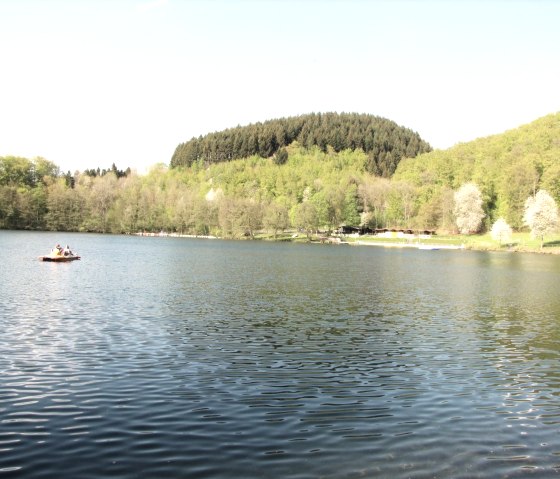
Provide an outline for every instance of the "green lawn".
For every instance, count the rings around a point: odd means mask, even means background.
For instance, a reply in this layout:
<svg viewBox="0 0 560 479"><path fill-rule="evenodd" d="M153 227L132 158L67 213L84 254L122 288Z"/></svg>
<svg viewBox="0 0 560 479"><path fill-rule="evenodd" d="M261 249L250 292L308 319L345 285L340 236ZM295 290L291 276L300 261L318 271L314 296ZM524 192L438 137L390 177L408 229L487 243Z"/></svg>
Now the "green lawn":
<svg viewBox="0 0 560 479"><path fill-rule="evenodd" d="M439 245L463 246L467 249L482 250L525 251L541 252L540 244L540 240L532 238L529 232L513 233L511 242L501 245L491 237L490 233L475 235L436 235L429 239L413 240L413 242L419 242L420 244ZM545 236L544 245L542 252L551 253L560 253L560 234ZM368 236L357 238L350 238L349 241L358 241L376 243L387 243L406 244L409 240L402 238L381 238Z"/></svg>
<svg viewBox="0 0 560 479"><path fill-rule="evenodd" d="M541 243L540 239L531 237L530 233L526 232L520 233L513 233L512 238L510 243L502 245L492 239L489 233L482 235L477 235L466 237L468 242L468 247L475 249L496 249L520 251L532 251L541 252ZM560 234L545 236L542 252L553 253L560 253Z"/></svg>

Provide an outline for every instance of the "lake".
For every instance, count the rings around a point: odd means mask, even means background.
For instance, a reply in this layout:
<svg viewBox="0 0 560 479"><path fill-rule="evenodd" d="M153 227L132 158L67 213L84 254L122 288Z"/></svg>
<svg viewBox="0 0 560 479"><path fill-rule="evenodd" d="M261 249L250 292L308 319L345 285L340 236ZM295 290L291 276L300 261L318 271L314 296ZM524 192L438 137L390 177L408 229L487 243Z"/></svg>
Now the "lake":
<svg viewBox="0 0 560 479"><path fill-rule="evenodd" d="M373 247L0 231L0 478L284 478L450 478L549 477L560 473L560 257L533 254L419 250ZM69 244L83 259L58 265L37 260L57 243Z"/></svg>

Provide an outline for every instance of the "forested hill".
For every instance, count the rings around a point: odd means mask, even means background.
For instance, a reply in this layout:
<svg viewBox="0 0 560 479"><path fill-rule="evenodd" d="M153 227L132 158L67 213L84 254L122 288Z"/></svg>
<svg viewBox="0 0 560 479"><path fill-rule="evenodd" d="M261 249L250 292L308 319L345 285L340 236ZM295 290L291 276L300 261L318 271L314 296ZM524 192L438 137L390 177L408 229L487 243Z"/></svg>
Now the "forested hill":
<svg viewBox="0 0 560 479"><path fill-rule="evenodd" d="M462 143L446 150L437 150L404 160L399 164L393 179L397 181L406 181L419 189L420 201L425 204L435 203L444 189L457 190L463 183L474 182L482 191L487 212L495 218L504 217L513 228L521 228L525 201L539 189L544 189L554 197L556 201L560 201L560 112L545 116L530 123L497 135L477 139L467 143Z"/></svg>
<svg viewBox="0 0 560 479"><path fill-rule="evenodd" d="M233 128L199 137L178 145L170 162L171 167L188 167L199 160L207 164L228 161L257 155L263 158L275 157L278 163L283 163L287 160L284 147L296 141L302 146L308 148L318 146L324 153L329 146L336 152L361 149L367 154L366 171L377 176L391 177L401 159L407 157L414 157L420 153L431 151L431 147L418 134L387 119L367 114L345 113L314 113L305 115L271 120Z"/></svg>

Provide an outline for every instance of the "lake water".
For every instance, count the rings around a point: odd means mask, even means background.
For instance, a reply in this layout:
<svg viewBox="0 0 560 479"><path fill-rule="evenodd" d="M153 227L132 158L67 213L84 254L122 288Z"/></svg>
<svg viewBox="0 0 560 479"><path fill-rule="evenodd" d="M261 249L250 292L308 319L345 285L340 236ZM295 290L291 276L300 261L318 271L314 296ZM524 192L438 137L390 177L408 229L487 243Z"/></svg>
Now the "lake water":
<svg viewBox="0 0 560 479"><path fill-rule="evenodd" d="M78 478L447 478L550 477L560 473L560 256L454 251L424 251L361 246L340 246L0 231L0 478ZM69 243L83 260L60 265L36 260L57 242Z"/></svg>

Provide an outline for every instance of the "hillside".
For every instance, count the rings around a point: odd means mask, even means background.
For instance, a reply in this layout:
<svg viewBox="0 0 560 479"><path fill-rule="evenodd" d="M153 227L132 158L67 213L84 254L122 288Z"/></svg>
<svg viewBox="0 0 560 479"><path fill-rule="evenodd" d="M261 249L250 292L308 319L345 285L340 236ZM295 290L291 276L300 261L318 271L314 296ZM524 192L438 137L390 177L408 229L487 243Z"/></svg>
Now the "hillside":
<svg viewBox="0 0 560 479"><path fill-rule="evenodd" d="M380 176L389 177L393 174L398 163L404 157L414 157L419 153L430 151L431 147L418 134L387 119L371 115L351 113L313 113L306 115L272 120L233 128L192 139L177 146L170 163L171 168L188 167L199 160L207 164L229 161L257 155L263 158L271 157L287 146L297 141L299 145L310 149L317 146L325 153L330 146L335 152L360 149L367 154L365 168L367 172ZM286 162L285 154L278 157L279 162Z"/></svg>
<svg viewBox="0 0 560 479"><path fill-rule="evenodd" d="M436 203L440 197L444 197L446 190L459 188L463 184L471 181L477 184L483 194L489 221L501 216L514 228L521 228L524 204L528 196L540 189L546 189L559 203L560 199L560 113L548 115L530 123L497 135L477 139L471 142L459 144L446 150L437 150L406 159L399 163L393 178L411 183L419 189L420 202L424 205Z"/></svg>
<svg viewBox="0 0 560 479"><path fill-rule="evenodd" d="M464 143L444 151L439 150L402 160L391 178L372 174L368 168L372 156L361 148L336 151L332 145L307 147L297 140L277 151L275 155L265 158L257 154L241 159L211 162L199 158L188 166L168 168L160 164L144 176L131 172L121 175L116 167L99 174L88 172L63 175L55 164L39 158L0 157L0 229L38 229L126 233L167 231L185 234L240 238L262 233L273 235L289 230L312 234L318 231L332 231L341 225L380 228L431 229L440 233L457 231L453 194L466 182L476 182L483 195L484 223L481 231L489 231L495 220L501 216L516 230L524 229L522 218L526 199L539 189L545 189L560 202L560 114L553 114L505 133Z"/></svg>

